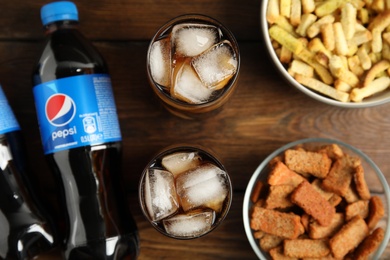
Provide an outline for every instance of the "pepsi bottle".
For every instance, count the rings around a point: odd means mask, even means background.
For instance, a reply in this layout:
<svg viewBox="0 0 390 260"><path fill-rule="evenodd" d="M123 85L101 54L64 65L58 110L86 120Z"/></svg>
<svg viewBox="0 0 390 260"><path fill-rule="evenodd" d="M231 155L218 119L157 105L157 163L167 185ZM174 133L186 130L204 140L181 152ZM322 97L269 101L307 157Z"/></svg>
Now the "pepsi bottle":
<svg viewBox="0 0 390 260"><path fill-rule="evenodd" d="M48 251L52 248L54 241L49 225L43 218L37 206L38 202L34 196L33 190L29 183L29 176L27 176L26 161L24 150L24 145L19 125L8 103L0 85L0 259L30 259L42 252Z"/></svg>
<svg viewBox="0 0 390 260"><path fill-rule="evenodd" d="M33 92L44 151L49 165L60 184L66 216L67 229L64 239L64 258L69 259L134 259L138 256L139 242L137 227L129 211L129 206L123 192L120 172L121 156L121 133L109 74L105 61L95 48L78 30L78 10L74 3L67 1L48 3L41 8L41 17L47 38L47 42L33 74Z"/></svg>

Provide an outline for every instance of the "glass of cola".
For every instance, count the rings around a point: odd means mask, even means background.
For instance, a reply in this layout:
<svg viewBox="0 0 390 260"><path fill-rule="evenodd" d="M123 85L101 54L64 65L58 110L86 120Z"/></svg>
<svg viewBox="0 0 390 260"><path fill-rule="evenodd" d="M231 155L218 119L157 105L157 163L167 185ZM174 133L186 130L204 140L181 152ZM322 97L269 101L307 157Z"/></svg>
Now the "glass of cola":
<svg viewBox="0 0 390 260"><path fill-rule="evenodd" d="M227 102L237 85L240 65L240 54L238 44L232 32L215 19L204 15L194 14L188 14L174 18L159 29L150 42L147 54L147 72L150 85L158 98L167 110L173 114L186 119L200 119L215 114Z"/></svg>
<svg viewBox="0 0 390 260"><path fill-rule="evenodd" d="M213 155L202 147L190 145L178 145L169 147L155 155L145 168L142 174L139 184L139 200L144 215L154 228L166 236L177 239L193 239L206 235L217 227L225 218L229 210L232 199L232 185L228 174L225 168L219 160Z"/></svg>

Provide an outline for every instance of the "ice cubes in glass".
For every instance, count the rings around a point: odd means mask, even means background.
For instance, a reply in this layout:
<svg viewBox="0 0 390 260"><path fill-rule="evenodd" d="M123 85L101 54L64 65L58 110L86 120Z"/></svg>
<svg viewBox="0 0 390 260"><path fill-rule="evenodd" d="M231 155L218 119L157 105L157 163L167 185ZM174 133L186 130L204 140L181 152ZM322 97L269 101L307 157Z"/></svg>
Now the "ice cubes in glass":
<svg viewBox="0 0 390 260"><path fill-rule="evenodd" d="M218 42L220 38L220 32L218 28L212 25L200 24L194 24L183 23L174 26L172 30L172 40L175 51L177 55L189 57L193 57L198 55L205 51Z"/></svg>
<svg viewBox="0 0 390 260"><path fill-rule="evenodd" d="M144 192L145 204L150 217L154 221L158 221L171 215L178 211L179 205L175 188L174 178L171 172L163 170L150 168L147 172L145 176Z"/></svg>
<svg viewBox="0 0 390 260"><path fill-rule="evenodd" d="M210 230L213 222L214 216L214 212L211 210L197 210L190 212L176 215L167 219L163 219L163 225L167 233L171 235L182 237L195 237L200 235Z"/></svg>
<svg viewBox="0 0 390 260"><path fill-rule="evenodd" d="M176 179L176 190L180 199L181 205L184 211L187 211L201 207L206 208L210 208L217 212L221 211L224 201L228 195L229 189L226 172L213 164L209 163L206 163L180 175Z"/></svg>

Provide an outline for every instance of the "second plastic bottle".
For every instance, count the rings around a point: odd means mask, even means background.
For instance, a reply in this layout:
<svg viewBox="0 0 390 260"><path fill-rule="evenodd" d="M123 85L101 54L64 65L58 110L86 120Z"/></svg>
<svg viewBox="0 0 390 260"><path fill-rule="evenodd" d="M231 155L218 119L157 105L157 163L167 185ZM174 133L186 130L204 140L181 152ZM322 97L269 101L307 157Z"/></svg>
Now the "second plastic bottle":
<svg viewBox="0 0 390 260"><path fill-rule="evenodd" d="M50 167L60 182L67 214L67 234L65 238L65 258L70 259L135 259L138 254L139 243L136 225L129 212L125 196L121 191L120 161L121 153L121 134L110 79L105 61L90 42L86 40L78 30L78 10L72 2L64 1L50 3L41 8L41 17L48 40L33 75L33 90L43 146Z"/></svg>

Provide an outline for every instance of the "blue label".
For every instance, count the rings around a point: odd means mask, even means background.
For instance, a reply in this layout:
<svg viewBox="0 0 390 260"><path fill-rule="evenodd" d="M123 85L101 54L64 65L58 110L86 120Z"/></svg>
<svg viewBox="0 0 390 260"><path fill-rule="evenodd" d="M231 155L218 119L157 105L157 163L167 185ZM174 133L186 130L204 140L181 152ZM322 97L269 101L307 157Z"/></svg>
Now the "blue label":
<svg viewBox="0 0 390 260"><path fill-rule="evenodd" d="M63 150L90 145L94 145L109 142L121 141L121 135L115 103L109 76L105 74L93 74L70 77L43 83L39 85L35 86L33 90L43 146L45 154L53 153Z"/></svg>
<svg viewBox="0 0 390 260"><path fill-rule="evenodd" d="M0 134L8 133L9 132L13 131L20 130L20 127L16 119L4 93L1 86L0 87Z"/></svg>

